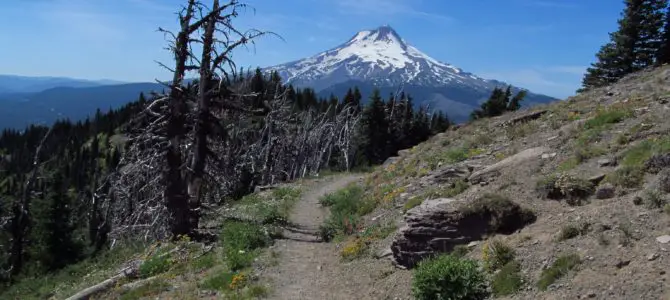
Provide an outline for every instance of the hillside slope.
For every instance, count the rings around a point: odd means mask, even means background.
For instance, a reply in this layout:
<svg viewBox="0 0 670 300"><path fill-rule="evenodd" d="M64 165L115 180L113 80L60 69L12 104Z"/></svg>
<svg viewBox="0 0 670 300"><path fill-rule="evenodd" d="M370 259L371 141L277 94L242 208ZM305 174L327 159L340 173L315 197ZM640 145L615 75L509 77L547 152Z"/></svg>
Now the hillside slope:
<svg viewBox="0 0 670 300"><path fill-rule="evenodd" d="M466 249L466 257L482 262L484 248L495 239L510 247L520 265L521 288L508 299L670 299L668 266L670 261L670 120L670 66L630 75L611 87L593 90L557 103L474 122L436 136L414 148L402 151L400 157L393 158L366 179L364 199L376 203L376 210L361 216L365 225L344 240L343 249L364 239L368 246L354 264L371 268L388 264L388 256L398 261L403 251L401 240L411 238L411 225L424 234L414 242L416 247L430 238L430 219L416 219L443 201L433 199L450 198L467 206L447 214L457 220L471 203L483 199L506 199L531 211L537 218L525 227L507 234L486 233L483 239L471 238L467 232L459 233L458 224L450 235L434 239L462 253ZM378 278L375 285L386 286L391 279L396 289L407 291L398 298L410 297L411 272L397 269ZM398 227L398 232L379 239L367 239L361 232L380 227ZM561 270L559 265L572 260ZM408 220L406 210L413 216Z"/></svg>

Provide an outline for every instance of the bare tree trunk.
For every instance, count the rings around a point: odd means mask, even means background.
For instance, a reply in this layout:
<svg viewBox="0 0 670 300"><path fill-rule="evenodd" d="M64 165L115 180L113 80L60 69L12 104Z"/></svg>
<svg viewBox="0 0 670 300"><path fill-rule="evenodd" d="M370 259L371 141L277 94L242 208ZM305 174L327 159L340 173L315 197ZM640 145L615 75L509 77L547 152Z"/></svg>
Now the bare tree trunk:
<svg viewBox="0 0 670 300"><path fill-rule="evenodd" d="M188 184L190 220L189 221L191 229L197 229L199 221L200 209L203 194L202 189L203 179L205 175L205 164L207 159L208 149L207 140L209 133L210 124L212 120L210 110L210 99L213 95L210 91L212 83L211 65L214 39L214 35L218 14L205 21L206 26L203 36L202 55L200 63L200 71L198 97L198 108L195 129L195 148L191 165L191 176ZM215 11L219 10L219 0L214 0L212 10Z"/></svg>
<svg viewBox="0 0 670 300"><path fill-rule="evenodd" d="M189 54L190 22L194 12L195 0L189 0L185 13L180 16L181 29L176 38L174 47L175 63L174 75L169 96L169 116L167 124L167 137L169 145L165 155L167 166L165 173L165 180L166 184L164 194L167 209L170 214L170 224L173 237L189 234L191 229L189 222L189 214L188 199L186 195L186 189L182 175L182 168L183 160L180 148L184 134L185 114L185 101L187 96L183 91L182 84L186 69L186 63Z"/></svg>

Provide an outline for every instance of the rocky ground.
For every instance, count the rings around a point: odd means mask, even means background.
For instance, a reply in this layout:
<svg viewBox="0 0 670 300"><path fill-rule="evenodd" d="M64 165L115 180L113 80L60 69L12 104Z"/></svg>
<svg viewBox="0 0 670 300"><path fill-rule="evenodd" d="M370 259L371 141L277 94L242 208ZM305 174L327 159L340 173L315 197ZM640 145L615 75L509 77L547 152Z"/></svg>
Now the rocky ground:
<svg viewBox="0 0 670 300"><path fill-rule="evenodd" d="M400 229L387 237L373 240L366 254L345 264L355 269L383 269L391 260L396 267L386 269L369 284L379 290L392 285L394 293L367 294L368 298L383 299L405 298L410 296L411 272L404 269L413 266L404 261L405 257L452 250L458 245L467 245L467 258L482 260L482 247L495 238L514 249L524 282L520 291L505 297L511 299L670 299L670 193L670 81L670 67L663 68L633 74L615 85L581 94L561 102L471 123L438 135L417 147L405 150L365 179L365 197L375 199L377 208L364 216L366 226L393 224ZM502 230L490 227L491 215L470 219L463 212L469 204L492 194L511 200L515 214L503 218L512 220L520 216L519 212L529 210L534 216L531 221ZM537 283L543 274L560 256L578 254L579 263L543 290ZM347 239L335 244L346 248Z"/></svg>

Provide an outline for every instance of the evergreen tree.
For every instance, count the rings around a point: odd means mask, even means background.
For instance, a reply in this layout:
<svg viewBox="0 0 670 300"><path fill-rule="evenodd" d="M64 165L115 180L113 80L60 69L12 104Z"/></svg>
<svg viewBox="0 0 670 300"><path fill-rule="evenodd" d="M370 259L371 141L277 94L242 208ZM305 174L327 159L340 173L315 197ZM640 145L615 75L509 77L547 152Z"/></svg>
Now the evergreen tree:
<svg viewBox="0 0 670 300"><path fill-rule="evenodd" d="M661 65L663 64L670 63L670 5L666 10L665 14L665 18L663 32L661 41L661 45L658 52L657 57L657 65Z"/></svg>
<svg viewBox="0 0 670 300"><path fill-rule="evenodd" d="M521 106L521 103L527 94L527 91L523 90L521 90L511 99L508 105L507 110L508 111L514 111L518 110Z"/></svg>
<svg viewBox="0 0 670 300"><path fill-rule="evenodd" d="M381 164L388 156L388 146L389 141L388 126L389 126L386 114L384 102L381 97L378 89L375 89L370 97L370 101L363 111L360 128L363 139L360 146L369 164Z"/></svg>
<svg viewBox="0 0 670 300"><path fill-rule="evenodd" d="M71 201L67 193L67 186L64 180L65 175L59 172L54 175L50 191L47 196L47 210L44 216L38 219L42 223L38 226L39 232L43 235L41 239L45 245L43 251L40 256L43 266L50 270L59 269L81 258L82 252L82 247L79 243L75 242L74 235L74 227L71 221L72 216Z"/></svg>
<svg viewBox="0 0 670 300"><path fill-rule="evenodd" d="M610 42L603 46L596 55L597 61L589 67L582 81L582 87L579 92L609 84L616 81L626 75L656 64L656 57L662 44L663 11L667 6L667 0L624 0L626 7L618 21L619 29L615 32L610 34Z"/></svg>

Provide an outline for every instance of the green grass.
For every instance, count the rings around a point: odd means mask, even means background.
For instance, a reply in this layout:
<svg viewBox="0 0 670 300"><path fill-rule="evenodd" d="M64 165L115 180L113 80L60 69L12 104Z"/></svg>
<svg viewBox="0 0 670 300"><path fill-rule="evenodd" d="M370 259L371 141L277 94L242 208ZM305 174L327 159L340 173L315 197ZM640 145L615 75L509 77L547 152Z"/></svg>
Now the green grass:
<svg viewBox="0 0 670 300"><path fill-rule="evenodd" d="M557 258L551 266L547 269L543 270L537 285L539 289L544 291L552 284L562 277L566 275L577 266L580 264L581 260L578 254L566 254Z"/></svg>
<svg viewBox="0 0 670 300"><path fill-rule="evenodd" d="M643 182L644 178L644 172L641 166L632 166L624 165L619 168L606 176L605 181L621 187L628 188L636 188L641 186Z"/></svg>
<svg viewBox="0 0 670 300"><path fill-rule="evenodd" d="M622 121L627 118L632 116L632 111L625 109L621 109L612 107L604 110L599 110L594 117L590 119L585 122L584 127L587 129L601 128L611 124L617 123Z"/></svg>
<svg viewBox="0 0 670 300"><path fill-rule="evenodd" d="M360 217L372 211L376 206L376 201L369 197L365 197L363 188L355 184L353 184L345 188L324 196L320 200L321 204L330 208L331 215L329 217L320 228L320 234L322 238L327 241L332 240L337 235L351 235L357 232L360 228Z"/></svg>
<svg viewBox="0 0 670 300"><path fill-rule="evenodd" d="M119 299L122 300L134 300L157 295L162 292L167 291L170 286L165 280L161 279L155 279L141 286L126 292L121 295Z"/></svg>
<svg viewBox="0 0 670 300"><path fill-rule="evenodd" d="M503 266L498 273L494 275L491 281L491 287L494 295L497 297L505 296L514 294L522 288L523 282L521 272L521 267L519 263L515 261L511 261Z"/></svg>
<svg viewBox="0 0 670 300"><path fill-rule="evenodd" d="M405 212L412 208L413 208L420 205L423 202L424 198L422 197L418 197L418 196L408 200L403 206L403 209Z"/></svg>
<svg viewBox="0 0 670 300"><path fill-rule="evenodd" d="M623 158L621 162L622 165L632 167L640 167L649 159L656 154L666 153L670 151L670 137L666 137L661 139L648 139L644 140L637 144L631 147L623 153Z"/></svg>
<svg viewBox="0 0 670 300"><path fill-rule="evenodd" d="M136 243L130 243L117 246L111 250L100 253L97 257L89 258L75 264L70 265L58 271L45 274L41 274L37 277L29 277L19 278L17 282L11 286L7 287L2 287L0 291L0 299L45 299L52 295L57 299L65 299L78 291L108 278L116 274L119 265L141 254L146 249L144 245Z"/></svg>
<svg viewBox="0 0 670 300"><path fill-rule="evenodd" d="M167 272L171 268L173 264L171 257L171 255L163 253L163 251L159 251L141 263L138 272L139 278L146 278L150 277Z"/></svg>
<svg viewBox="0 0 670 300"><path fill-rule="evenodd" d="M235 274L230 272L219 272L214 275L207 278L200 284L199 283L199 288L209 290L226 291L230 290L230 284L232 281L232 279Z"/></svg>
<svg viewBox="0 0 670 300"><path fill-rule="evenodd" d="M484 266L487 271L492 272L501 268L505 265L514 260L515 256L515 250L509 246L501 241L497 240L493 240L486 244L484 249L485 253Z"/></svg>
<svg viewBox="0 0 670 300"><path fill-rule="evenodd" d="M282 187L273 190L269 196L262 197L261 195L256 193L248 195L239 200L238 204L243 207L245 212L249 214L253 218L264 224L283 224L287 223L288 217L292 208L299 199L301 194L301 190L297 188L287 187ZM264 199L268 197L271 199Z"/></svg>
<svg viewBox="0 0 670 300"><path fill-rule="evenodd" d="M230 221L225 223L220 237L224 251L225 262L232 271L237 271L250 266L253 262L258 253L257 249L268 246L271 241L261 226L249 223L234 221Z"/></svg>

